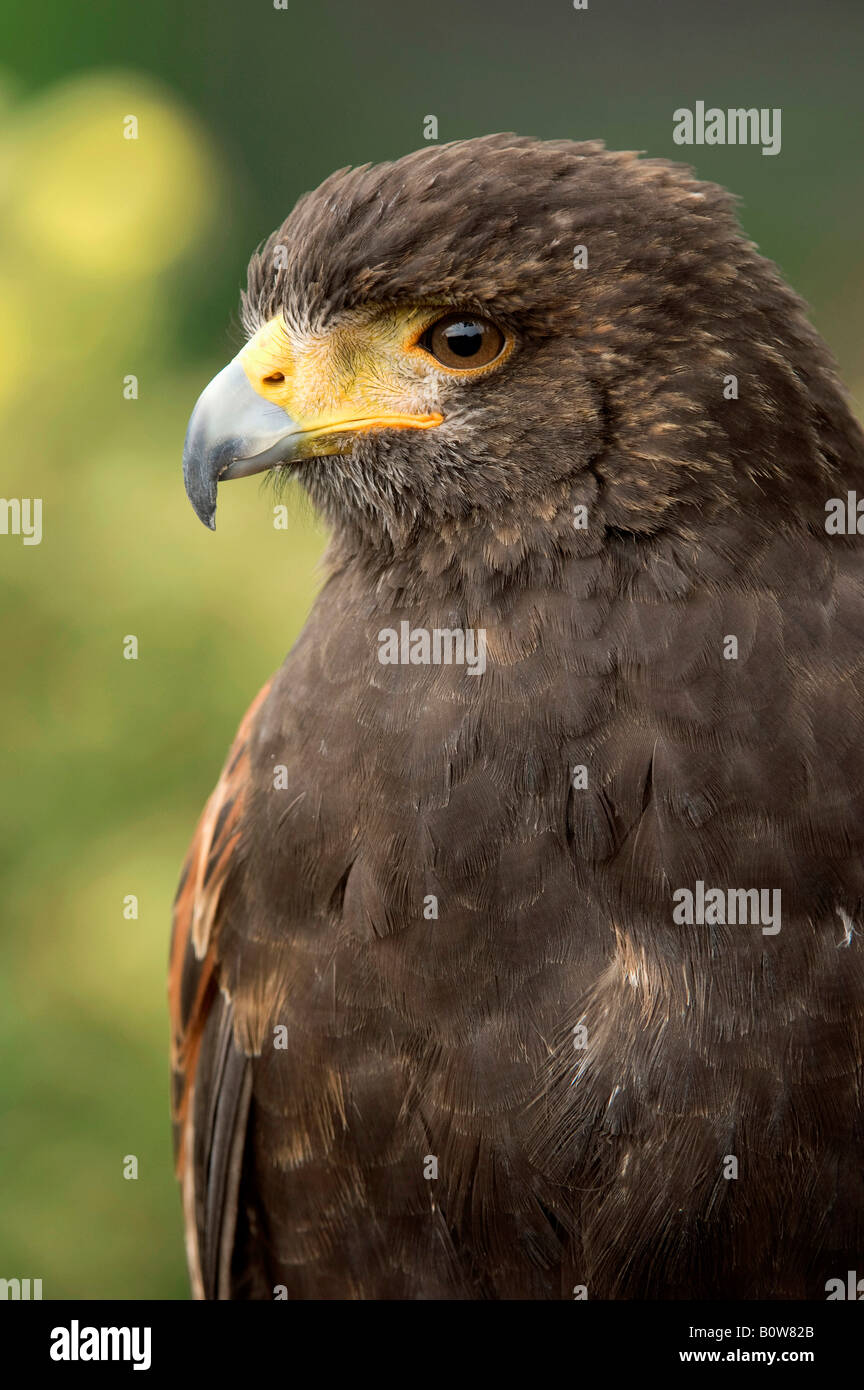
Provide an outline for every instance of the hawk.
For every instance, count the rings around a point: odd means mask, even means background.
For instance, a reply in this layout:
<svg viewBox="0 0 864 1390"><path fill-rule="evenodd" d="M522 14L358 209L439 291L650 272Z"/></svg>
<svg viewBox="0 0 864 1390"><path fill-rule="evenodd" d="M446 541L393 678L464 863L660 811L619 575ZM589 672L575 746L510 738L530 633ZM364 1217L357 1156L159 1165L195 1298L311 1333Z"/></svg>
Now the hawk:
<svg viewBox="0 0 864 1390"><path fill-rule="evenodd" d="M201 394L187 430L183 474L194 511L212 528L219 482L261 472L299 480L331 529L326 582L291 653L247 713L199 826L177 892L171 965L175 1130L193 1291L209 1299L818 1298L863 1255L864 570L852 494L864 495L864 442L825 346L796 296L739 230L732 196L675 164L587 144L499 135L425 149L391 163L339 171L306 196L251 261L242 307L247 343ZM825 525L833 505L850 497L852 526Z"/></svg>

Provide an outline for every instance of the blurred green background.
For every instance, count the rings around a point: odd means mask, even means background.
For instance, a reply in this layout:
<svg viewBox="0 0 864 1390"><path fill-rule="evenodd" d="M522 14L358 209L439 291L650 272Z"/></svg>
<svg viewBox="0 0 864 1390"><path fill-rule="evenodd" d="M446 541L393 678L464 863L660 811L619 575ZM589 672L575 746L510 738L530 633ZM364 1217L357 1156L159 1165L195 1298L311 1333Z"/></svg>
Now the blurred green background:
<svg viewBox="0 0 864 1390"><path fill-rule="evenodd" d="M861 143L864 91L859 74L864 12L861 2L680 4L593 0L579 13L568 0L541 3L375 0L375 4L170 0L73 5L46 0L38 8L9 7L0 21L0 395L4 496L44 498L42 545L0 535L3 614L0 1031L0 1277L42 1278L44 1297L187 1297L180 1214L170 1155L164 979L171 899L185 849L243 710L293 642L314 594L323 534L298 498L288 531L273 529L273 500L249 482L225 493L215 536L199 525L183 495L179 460L187 418L199 390L239 347L237 300L249 254L305 190L342 165L396 157L423 143L423 117L437 115L441 141L506 129L545 137L604 138L609 145L687 159L741 196L744 227L807 299L859 403L864 384ZM782 107L782 154L772 159L751 148L676 148L671 113L700 99L710 105ZM125 635L138 636L139 660L122 659ZM138 1156L138 1181L123 1180L124 1156ZM138 920L123 918L125 895L138 895ZM127 115L138 117L139 139L122 138ZM124 399L124 377L138 377L138 399Z"/></svg>

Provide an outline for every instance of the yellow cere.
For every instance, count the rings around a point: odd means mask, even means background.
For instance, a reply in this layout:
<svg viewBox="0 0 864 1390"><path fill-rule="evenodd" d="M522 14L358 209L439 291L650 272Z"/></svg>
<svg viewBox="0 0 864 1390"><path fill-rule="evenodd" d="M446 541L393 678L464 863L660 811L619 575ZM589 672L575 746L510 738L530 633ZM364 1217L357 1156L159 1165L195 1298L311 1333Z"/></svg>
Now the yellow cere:
<svg viewBox="0 0 864 1390"><path fill-rule="evenodd" d="M430 314L428 310L408 308L359 311L324 333L300 332L290 327L280 315L261 327L240 354L240 360L252 386L264 398L282 407L304 431L316 435L374 428L432 428L442 423L444 415L436 408L437 384L413 346Z"/></svg>

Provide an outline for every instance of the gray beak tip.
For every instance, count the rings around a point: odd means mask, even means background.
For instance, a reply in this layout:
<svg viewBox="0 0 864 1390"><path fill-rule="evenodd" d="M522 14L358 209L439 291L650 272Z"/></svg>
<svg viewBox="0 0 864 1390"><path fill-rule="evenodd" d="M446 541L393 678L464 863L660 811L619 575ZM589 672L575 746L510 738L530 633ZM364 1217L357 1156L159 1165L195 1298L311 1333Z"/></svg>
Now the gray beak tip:
<svg viewBox="0 0 864 1390"><path fill-rule="evenodd" d="M215 531L216 527L215 519L216 509L216 504L215 497L211 502L209 499L205 502L198 502L193 498L189 497L196 515L202 523L211 531Z"/></svg>
<svg viewBox="0 0 864 1390"><path fill-rule="evenodd" d="M208 471L195 467L196 452L190 449L188 439L184 455L184 481L187 497L200 521L211 530L215 530L215 516L217 501L217 485L215 479L208 475Z"/></svg>
<svg viewBox="0 0 864 1390"><path fill-rule="evenodd" d="M294 422L280 407L265 400L254 391L239 360L235 358L209 384L199 398L191 417L184 446L183 471L187 496L201 522L214 531L218 481L260 472L285 458L297 433Z"/></svg>

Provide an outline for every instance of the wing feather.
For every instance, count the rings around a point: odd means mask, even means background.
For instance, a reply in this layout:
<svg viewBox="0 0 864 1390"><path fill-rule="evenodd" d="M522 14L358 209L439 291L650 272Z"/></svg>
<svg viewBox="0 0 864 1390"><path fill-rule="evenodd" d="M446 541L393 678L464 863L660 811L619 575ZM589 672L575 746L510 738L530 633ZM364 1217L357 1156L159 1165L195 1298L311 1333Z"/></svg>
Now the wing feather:
<svg viewBox="0 0 864 1390"><path fill-rule="evenodd" d="M172 1034L172 1109L177 1173L182 1185L188 1262L194 1295L198 1298L228 1298L239 1181L251 1093L251 1062L235 1045L232 1001L220 987L219 938L226 905L226 888L236 870L249 782L249 740L256 716L270 690L269 682L259 693L242 722L218 782L204 810L186 860L175 900L169 975L169 1000Z"/></svg>

